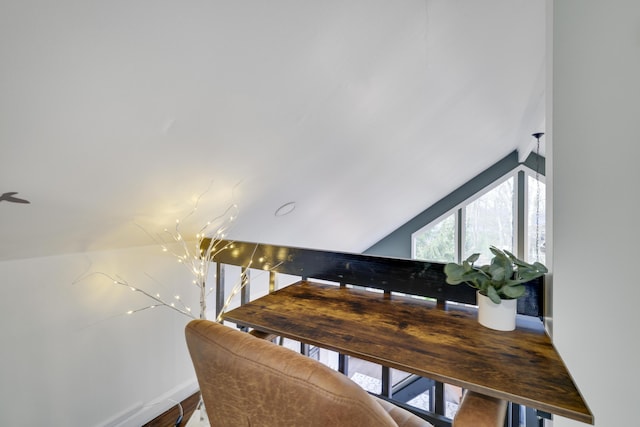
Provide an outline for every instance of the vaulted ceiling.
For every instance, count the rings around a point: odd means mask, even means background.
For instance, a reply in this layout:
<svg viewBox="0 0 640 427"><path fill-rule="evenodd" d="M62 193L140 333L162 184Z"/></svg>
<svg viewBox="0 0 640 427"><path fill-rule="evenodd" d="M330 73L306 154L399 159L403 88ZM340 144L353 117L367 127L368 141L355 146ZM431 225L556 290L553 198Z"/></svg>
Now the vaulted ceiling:
<svg viewBox="0 0 640 427"><path fill-rule="evenodd" d="M193 224L220 213L231 203L238 203L240 214L231 238L357 252L363 250L513 150L527 154L533 133L544 129L545 79L545 2L526 0L351 0L317 1L299 0L177 1L173 0L81 1L16 0L0 2L0 194L13 192L31 204L0 201L0 260L146 245L153 243L143 229L154 234L191 212L198 195L202 194ZM286 216L273 215L278 207L295 200L296 208Z"/></svg>

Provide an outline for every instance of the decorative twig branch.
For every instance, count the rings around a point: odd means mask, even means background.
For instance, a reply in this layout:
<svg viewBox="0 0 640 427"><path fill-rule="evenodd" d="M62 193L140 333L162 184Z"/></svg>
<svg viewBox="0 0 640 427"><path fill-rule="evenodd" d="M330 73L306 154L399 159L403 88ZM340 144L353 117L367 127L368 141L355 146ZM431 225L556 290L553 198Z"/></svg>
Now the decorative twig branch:
<svg viewBox="0 0 640 427"><path fill-rule="evenodd" d="M94 272L86 275L77 280L75 283L93 275L101 275L106 277L111 280L114 284L129 288L131 291L139 293L152 300L155 303L136 309L127 311L127 314L131 314L149 309L163 306L173 310L190 318L195 319L195 316L191 313L191 309L183 303L178 295L174 297L183 308L177 307L175 302L167 302L158 294L154 295L142 289L132 286L124 279L117 277L113 277L108 274L101 272Z"/></svg>
<svg viewBox="0 0 640 427"><path fill-rule="evenodd" d="M241 270L241 274L239 282L233 287L231 293L226 299L216 319L217 323L222 321L222 317L231 303L232 299L248 284L248 277L247 273L253 262L253 258L257 249L258 245L257 244L253 251L247 266Z"/></svg>
<svg viewBox="0 0 640 427"><path fill-rule="evenodd" d="M206 222L197 232L194 240L184 238L180 226L197 211L200 200L209 190L211 186L197 198L193 208L188 214L181 219L176 220L174 230L164 229L164 233L154 235L138 224L135 224L167 253L171 254L178 262L184 266L191 276L193 285L199 288L199 318L206 319L207 295L214 290L206 291L206 283L212 258L220 251L224 250L226 245L222 243L228 232L235 223L238 216L238 208L237 204L232 204L220 215L214 217ZM150 305L134 310L128 310L129 314L160 306L167 307L191 318L195 318L190 308L183 303L179 295L174 296L175 301L168 301L155 294L135 286L130 285L126 280L102 272L93 274L99 274L109 278L116 284L129 287L133 291L140 293L152 301ZM208 245L203 248L203 242L206 237L210 237ZM75 283L83 279L77 279Z"/></svg>
<svg viewBox="0 0 640 427"><path fill-rule="evenodd" d="M162 234L154 235L150 233L143 227L135 224L144 232L165 252L170 254L193 276L192 284L198 288L199 296L199 319L207 319L207 297L215 290L211 287L207 292L206 283L211 263L221 251L227 250L232 244L224 239L238 217L238 207L234 204L230 205L223 213L207 221L197 232L194 241L186 240L181 232L181 225L196 212L200 199L206 192L197 198L193 208L186 216L177 220L173 230L165 229ZM151 304L140 308L126 311L130 314L158 307L166 307L192 319L196 318L190 307L186 306L179 295L175 295L171 301L161 297L159 293L153 293L132 285L122 278L102 272L96 272L85 275L76 282L92 275L101 275L107 277L115 284L127 287L133 291L141 294L150 300ZM222 321L222 315L229 307L236 295L242 291L248 283L248 272L251 267L258 245L256 244L247 266L243 269L238 282L234 284L230 294L226 299L216 321ZM266 263L261 269L268 271L275 269L279 264L267 267ZM203 244L205 238L209 238L207 246Z"/></svg>

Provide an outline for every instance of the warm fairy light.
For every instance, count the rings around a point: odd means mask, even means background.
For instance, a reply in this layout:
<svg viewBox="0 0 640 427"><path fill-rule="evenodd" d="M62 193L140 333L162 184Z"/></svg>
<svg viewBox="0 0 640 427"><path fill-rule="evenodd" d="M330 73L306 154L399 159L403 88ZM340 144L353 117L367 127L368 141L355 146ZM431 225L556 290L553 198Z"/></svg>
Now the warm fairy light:
<svg viewBox="0 0 640 427"><path fill-rule="evenodd" d="M196 210L198 203L205 191L197 200L191 212L181 219L176 219L174 228L163 228L164 234L155 235L148 232L141 227L143 231L157 243L162 251L171 254L181 264L185 266L192 277L192 285L199 289L200 309L199 317L205 320L207 308L207 296L214 291L214 287L207 288L205 283L208 277L208 269L215 254L233 247L233 245L223 245L222 241L225 237L232 224L238 217L238 206L234 204L230 205L223 213L206 221L205 225L188 237L183 236L180 228ZM101 274L111 279L114 284L128 287L131 291L140 293L150 300L151 304L141 308L127 311L131 314L151 308L166 307L178 312L191 318L195 318L191 307L187 307L180 296L176 295L168 301L162 298L159 293L148 293L144 289L128 285L126 281L118 278L113 278L106 274L98 272L93 274ZM244 275L235 287L240 289L246 285L247 281L246 276ZM208 245L202 246L208 236ZM195 241L191 236L195 236Z"/></svg>
<svg viewBox="0 0 640 427"><path fill-rule="evenodd" d="M234 285L229 296L226 299L216 319L218 322L222 321L222 317L225 312L230 305L234 297L239 293L245 288L249 282L249 278L248 273L249 269L252 264L255 253L258 248L257 243L256 245L246 267L242 270L239 281ZM277 268L282 262L277 264L272 268ZM226 247L231 248L234 246L231 244ZM259 259L263 262L265 261L264 257ZM265 270L268 268L264 268Z"/></svg>

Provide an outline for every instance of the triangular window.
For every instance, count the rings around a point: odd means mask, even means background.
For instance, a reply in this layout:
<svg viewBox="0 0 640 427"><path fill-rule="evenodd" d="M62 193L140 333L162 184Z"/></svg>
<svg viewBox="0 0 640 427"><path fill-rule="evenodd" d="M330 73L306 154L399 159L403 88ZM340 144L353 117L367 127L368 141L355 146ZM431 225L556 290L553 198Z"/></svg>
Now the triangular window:
<svg viewBox="0 0 640 427"><path fill-rule="evenodd" d="M474 253L481 253L480 263L487 263L491 257L489 246L495 246L501 249L506 249L529 261L545 262L545 186L543 178L526 167L521 166L499 180L493 183L459 205L412 234L412 257L418 259L440 262L459 261Z"/></svg>

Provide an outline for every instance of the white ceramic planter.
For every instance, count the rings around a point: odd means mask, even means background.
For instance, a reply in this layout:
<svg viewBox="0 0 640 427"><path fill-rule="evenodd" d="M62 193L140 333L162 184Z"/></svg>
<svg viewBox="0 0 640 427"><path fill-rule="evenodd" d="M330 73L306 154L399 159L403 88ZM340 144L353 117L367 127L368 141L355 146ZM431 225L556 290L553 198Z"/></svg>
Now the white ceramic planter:
<svg viewBox="0 0 640 427"><path fill-rule="evenodd" d="M487 297L477 292L478 314L478 319L479 323L486 327L496 330L505 331L511 331L515 329L517 305L517 299L506 300L502 300L500 304L495 304Z"/></svg>

